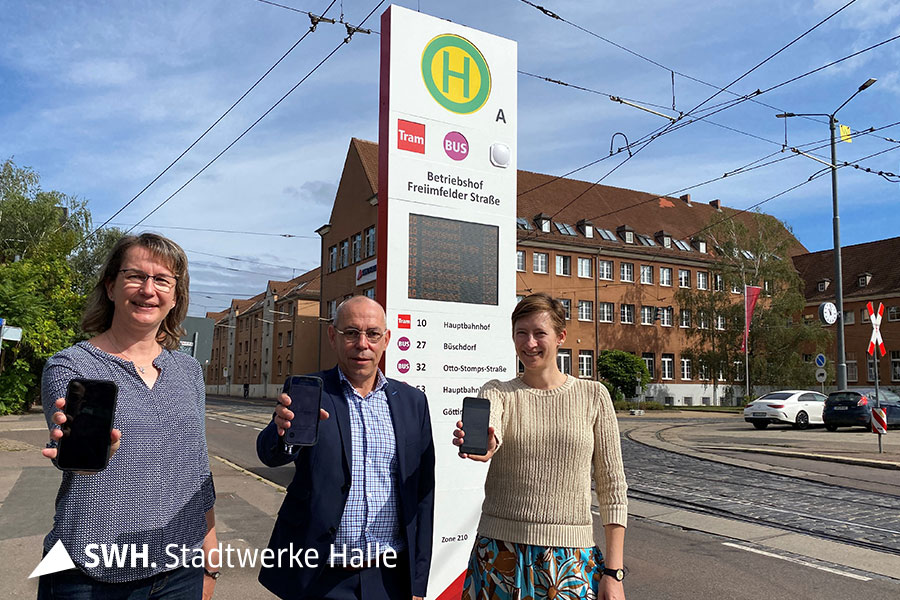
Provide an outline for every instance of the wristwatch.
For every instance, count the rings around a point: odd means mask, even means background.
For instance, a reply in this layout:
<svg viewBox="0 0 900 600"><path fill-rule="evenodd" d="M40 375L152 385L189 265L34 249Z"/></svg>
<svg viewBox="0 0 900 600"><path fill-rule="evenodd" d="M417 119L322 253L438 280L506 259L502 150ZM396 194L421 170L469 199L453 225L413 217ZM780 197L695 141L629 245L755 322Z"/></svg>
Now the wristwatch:
<svg viewBox="0 0 900 600"><path fill-rule="evenodd" d="M213 580L217 580L221 575L221 571L217 571L213 572L204 567L204 572L205 576L212 578Z"/></svg>
<svg viewBox="0 0 900 600"><path fill-rule="evenodd" d="M616 569L604 568L601 574L609 576L620 582L624 580L625 576L625 572L624 569Z"/></svg>

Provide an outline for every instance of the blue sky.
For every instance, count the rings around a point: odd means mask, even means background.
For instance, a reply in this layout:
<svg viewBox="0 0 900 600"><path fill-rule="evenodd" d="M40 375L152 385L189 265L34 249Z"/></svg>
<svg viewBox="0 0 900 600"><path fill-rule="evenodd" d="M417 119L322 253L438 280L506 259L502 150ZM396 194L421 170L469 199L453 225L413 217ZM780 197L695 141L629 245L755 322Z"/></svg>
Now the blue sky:
<svg viewBox="0 0 900 600"><path fill-rule="evenodd" d="M0 157L37 170L45 187L87 199L97 224L104 221L155 177L229 107L310 28L307 15L255 0L128 2L34 0L26 3L6 1L0 15ZM520 71L588 88L594 92L556 85L525 74L519 74L519 168L560 175L609 155L611 135L622 131L632 143L665 124L666 119L609 101L602 93L624 97L671 115L689 111L716 92L714 87L727 85L842 6L847 0L662 1L619 3L544 0L538 3L570 22L552 19L522 0L440 2L427 0L399 4L518 41ZM327 222L350 137L377 140L379 17L386 3L364 24L374 32L356 35L223 156L142 225L170 236L190 252L193 316L225 307L230 299L259 292L267 279L287 279L319 264L319 244L315 229ZM785 121L774 117L777 112L830 113L871 76L879 81L841 110L837 118L857 132L900 122L900 42L896 40L660 136L602 182L659 194L672 194L757 161L784 158ZM274 71L174 167L113 221L118 224L134 224L182 185L287 92L346 37L344 26L321 23ZM892 0L858 0L730 88L739 95L767 89L900 34L900 4ZM838 171L843 245L898 236L900 185L859 169ZM795 157L689 190L695 202L719 199L728 206L744 209L805 181L824 166L805 157ZM831 181L827 175L763 204L761 209L784 220L808 249L831 248ZM900 173L900 143L900 125L838 145L838 158L878 171ZM788 145L802 146L828 161L828 122L797 118L788 121ZM356 25L379 3L375 0L337 0L326 15ZM603 177L626 156L620 153L572 176L593 182ZM321 15L331 0L282 0L279 4ZM292 238L168 229L172 226L296 235ZM723 92L705 106L736 98ZM240 258L257 263L233 261L208 254Z"/></svg>

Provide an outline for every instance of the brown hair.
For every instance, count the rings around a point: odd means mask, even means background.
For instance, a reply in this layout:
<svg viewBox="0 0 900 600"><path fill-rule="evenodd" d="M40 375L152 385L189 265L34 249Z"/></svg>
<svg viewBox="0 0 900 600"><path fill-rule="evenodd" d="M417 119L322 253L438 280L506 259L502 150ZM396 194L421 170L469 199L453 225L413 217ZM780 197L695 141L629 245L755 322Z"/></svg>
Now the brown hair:
<svg viewBox="0 0 900 600"><path fill-rule="evenodd" d="M553 298L545 293L536 293L523 298L516 306L511 317L513 328L519 319L538 313L547 313L555 332L559 335L565 328L565 311L560 301Z"/></svg>
<svg viewBox="0 0 900 600"><path fill-rule="evenodd" d="M178 348L180 337L186 333L181 325L187 313L189 305L189 279L187 258L181 247L173 241L160 235L152 233L144 233L138 236L127 235L120 238L109 254L102 268L97 282L88 298L81 322L81 328L87 333L103 333L111 327L115 307L107 292L107 285L117 278L126 252L133 247L142 247L148 250L155 258L168 266L176 277L175 296L175 304L161 324L156 339L165 349L174 350Z"/></svg>

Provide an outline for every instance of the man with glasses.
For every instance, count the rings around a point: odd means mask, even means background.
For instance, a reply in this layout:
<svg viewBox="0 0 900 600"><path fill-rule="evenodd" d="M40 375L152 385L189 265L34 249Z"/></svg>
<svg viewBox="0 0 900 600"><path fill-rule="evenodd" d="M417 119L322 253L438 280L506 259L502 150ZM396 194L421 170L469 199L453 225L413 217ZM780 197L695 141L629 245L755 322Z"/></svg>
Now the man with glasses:
<svg viewBox="0 0 900 600"><path fill-rule="evenodd" d="M391 600L424 597L431 562L434 488L434 449L427 400L423 393L399 381L387 379L378 366L391 337L381 305L364 296L356 296L341 303L328 330L329 340L337 356L337 367L315 374L323 380L322 407L317 445L297 448L286 446L283 437L293 418L288 395L281 394L272 421L257 437L257 453L264 464L274 467L294 462L296 469L268 545L279 556L314 549L318 558L301 567L285 559L260 570L259 581L282 599Z"/></svg>

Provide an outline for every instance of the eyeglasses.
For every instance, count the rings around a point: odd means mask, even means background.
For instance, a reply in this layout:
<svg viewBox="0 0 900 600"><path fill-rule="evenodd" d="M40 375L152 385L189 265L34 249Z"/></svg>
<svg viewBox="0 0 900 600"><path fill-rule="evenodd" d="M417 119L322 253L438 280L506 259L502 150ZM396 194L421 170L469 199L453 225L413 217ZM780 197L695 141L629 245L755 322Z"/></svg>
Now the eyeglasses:
<svg viewBox="0 0 900 600"><path fill-rule="evenodd" d="M135 269L121 269L119 272L124 274L125 285L131 287L139 287L143 286L147 279L151 279L156 290L163 292L170 292L175 286L177 281L176 277L169 275L150 275L142 271Z"/></svg>
<svg viewBox="0 0 900 600"><path fill-rule="evenodd" d="M368 342L373 343L373 344L379 342L386 332L375 329L369 329L364 331L354 328L349 328L342 330L335 328L335 331L339 334L344 337L346 342L356 342L361 334L365 336Z"/></svg>

